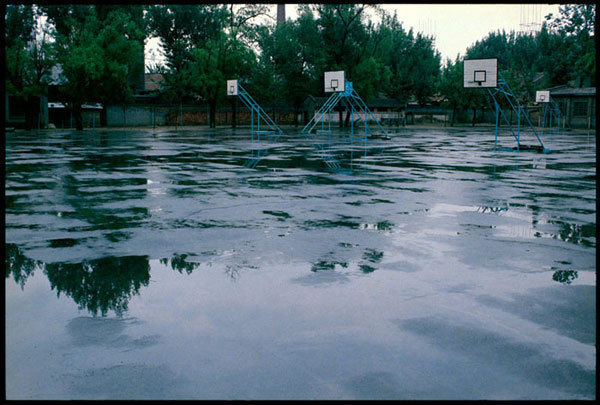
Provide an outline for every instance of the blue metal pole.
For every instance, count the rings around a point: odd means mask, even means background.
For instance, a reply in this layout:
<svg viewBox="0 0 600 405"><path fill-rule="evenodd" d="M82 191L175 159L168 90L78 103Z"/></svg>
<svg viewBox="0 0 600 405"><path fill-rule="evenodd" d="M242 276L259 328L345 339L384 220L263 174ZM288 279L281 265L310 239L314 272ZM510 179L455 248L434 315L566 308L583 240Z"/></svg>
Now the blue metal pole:
<svg viewBox="0 0 600 405"><path fill-rule="evenodd" d="M365 130L364 137L364 156L366 160L366 156L367 138L367 133L368 129L367 120L367 113L365 109L364 114L364 126ZM366 105L365 106L366 108Z"/></svg>
<svg viewBox="0 0 600 405"><path fill-rule="evenodd" d="M500 107L499 110L499 111L511 132L511 133L515 139L516 140L517 140L517 136L509 120L506 116L506 115ZM497 104L499 108L499 104L495 98L492 92L488 89L489 93Z"/></svg>
<svg viewBox="0 0 600 405"><path fill-rule="evenodd" d="M335 107L341 98L340 93L334 93L317 112L305 127L300 131L303 133L309 133L324 117L330 110Z"/></svg>
<svg viewBox="0 0 600 405"><path fill-rule="evenodd" d="M517 116L518 120L517 135L517 152L519 151L520 145L520 130L521 112L521 106L519 103L518 108L518 112Z"/></svg>
<svg viewBox="0 0 600 405"><path fill-rule="evenodd" d="M351 145L353 140L354 134L354 115L353 116L354 110L352 104L350 104L351 116Z"/></svg>
<svg viewBox="0 0 600 405"><path fill-rule="evenodd" d="M496 120L495 131L495 136L494 151L496 151L497 147L497 142L499 127L498 128L499 122L499 106L498 102L497 102L494 97L495 109L495 116Z"/></svg>
<svg viewBox="0 0 600 405"><path fill-rule="evenodd" d="M548 107L545 103L544 110L544 114L542 122L542 128L541 133L543 134L544 132L546 120L548 109Z"/></svg>
<svg viewBox="0 0 600 405"><path fill-rule="evenodd" d="M354 108L352 104L350 102L351 120L351 149L350 147L351 153L350 161L351 167L351 171L353 167L353 147L354 127Z"/></svg>
<svg viewBox="0 0 600 405"><path fill-rule="evenodd" d="M257 111L258 119L260 119L260 116L263 115L263 119L268 126L273 130L280 134L283 132L276 124L260 106L242 86L238 83L238 95L242 95L248 99L249 103L255 107Z"/></svg>

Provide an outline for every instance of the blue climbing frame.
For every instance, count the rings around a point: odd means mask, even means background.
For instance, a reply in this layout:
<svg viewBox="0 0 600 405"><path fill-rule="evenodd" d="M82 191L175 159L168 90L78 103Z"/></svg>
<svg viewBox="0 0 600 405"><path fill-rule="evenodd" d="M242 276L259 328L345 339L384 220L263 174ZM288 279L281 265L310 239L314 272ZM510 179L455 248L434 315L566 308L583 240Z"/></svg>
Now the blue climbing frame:
<svg viewBox="0 0 600 405"><path fill-rule="evenodd" d="M341 101L351 113L351 138L354 138L354 113L364 122L364 141L366 145L368 134L373 135L372 131L367 124L369 118L377 124L385 136L389 136L387 132L382 126L370 110L366 104L354 89L351 82L345 81L345 91L333 93L309 122L301 131L304 135L312 132L319 123L321 123L321 132L331 133L331 112ZM327 118L327 129L325 129L325 118Z"/></svg>
<svg viewBox="0 0 600 405"><path fill-rule="evenodd" d="M260 141L260 135L267 135L269 140L276 141L283 132L277 125L260 106L240 84L237 84L238 90L238 96L248 108L251 113L251 132L252 142L256 141ZM261 120L263 124L263 130L261 130ZM264 129L265 125L267 129Z"/></svg>
<svg viewBox="0 0 600 405"><path fill-rule="evenodd" d="M551 97L549 102L544 104L544 117L543 117L541 133L543 135L546 128L546 123L548 123L547 132L556 131L560 131L561 122L561 118L563 118L563 124L564 122L564 117L559 107L555 101ZM553 128L553 120L556 125L556 128Z"/></svg>
<svg viewBox="0 0 600 405"><path fill-rule="evenodd" d="M488 92L494 102L495 118L496 123L495 128L495 137L494 150L497 150L497 144L499 125L499 117L501 115L511 132L517 143L516 149L518 152L521 148L520 140L521 134L521 117L524 117L527 124L539 142L543 153L547 153L548 151L545 147L541 139L530 120L526 112L522 107L517 98L499 72L498 73L498 80L497 87L492 89L488 88ZM496 98L496 95L504 95L505 98L513 112L517 115L517 126L516 131L513 127Z"/></svg>
<svg viewBox="0 0 600 405"><path fill-rule="evenodd" d="M368 119L371 118L378 126L387 138L388 134L356 91L353 89L352 82L345 81L345 90L342 92L336 92L332 94L305 127L300 131L307 137L321 122L321 129L314 132L328 135L327 148L324 142L318 144L322 154L322 158L329 167L333 169L339 169L342 164L331 154L331 138L332 134L331 125L331 114L335 107L341 102L351 114L351 120L350 143L352 144L355 138L355 112L359 119L362 119L364 131L363 142L365 159L367 152L367 140L370 135L374 135L372 130L368 127ZM352 157L353 151L351 147L350 152ZM325 127L325 121L327 121L327 130Z"/></svg>

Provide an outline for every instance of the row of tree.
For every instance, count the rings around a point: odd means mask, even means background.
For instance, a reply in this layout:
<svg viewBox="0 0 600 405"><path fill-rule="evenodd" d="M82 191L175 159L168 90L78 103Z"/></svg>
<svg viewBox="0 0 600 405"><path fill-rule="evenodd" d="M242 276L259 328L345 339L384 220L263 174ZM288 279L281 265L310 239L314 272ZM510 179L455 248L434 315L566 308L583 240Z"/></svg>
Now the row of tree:
<svg viewBox="0 0 600 405"><path fill-rule="evenodd" d="M216 106L226 103L225 81L237 77L261 103L287 105L299 111L307 95L321 94L323 71L344 70L361 96L367 100L380 96L393 98L403 102L414 99L422 103L435 95L443 96L452 110L471 108L475 111L486 103L482 93L462 88L462 61L466 58L498 58L499 65L511 87L524 100L530 100L535 91L532 78L541 72L546 79L536 87L547 88L584 76L595 78L594 5L585 4L560 6L560 16L549 15L540 32L533 34L493 32L467 49L465 56L443 62L432 37L403 27L396 14L390 15L375 4L333 4L299 5L297 19L278 24L267 19L269 8L264 5L227 5L223 4L127 6L78 4L74 5L8 5L6 12L6 91L30 104L28 123L35 122L37 96L47 94L53 66L59 65L62 71L59 98L72 109L78 129L82 129L81 106L84 102L99 102L105 104L122 104L131 102L143 64L144 39L154 36L160 39L166 61L163 66L150 66L154 71L162 73L164 97L171 103L203 102L209 105L209 121L214 127ZM373 22L369 15L378 15L378 23ZM44 19L49 23L42 26L38 23Z"/></svg>
<svg viewBox="0 0 600 405"><path fill-rule="evenodd" d="M474 121L477 109L485 108L488 104L486 93L463 88L462 82L463 70L463 59L493 58L497 58L500 71L514 93L525 103L535 99L535 91L565 84L572 81L581 83L583 78L591 78L591 86L595 86L595 6L589 4L567 5L559 7L560 16L555 17L551 14L546 17L547 23L543 24L540 31L534 34L518 34L513 31L508 33L504 31L492 32L468 48L464 58L459 55L454 61L448 60L442 70L441 78L438 84L438 92L446 97L447 105L455 111L462 109L472 109Z"/></svg>

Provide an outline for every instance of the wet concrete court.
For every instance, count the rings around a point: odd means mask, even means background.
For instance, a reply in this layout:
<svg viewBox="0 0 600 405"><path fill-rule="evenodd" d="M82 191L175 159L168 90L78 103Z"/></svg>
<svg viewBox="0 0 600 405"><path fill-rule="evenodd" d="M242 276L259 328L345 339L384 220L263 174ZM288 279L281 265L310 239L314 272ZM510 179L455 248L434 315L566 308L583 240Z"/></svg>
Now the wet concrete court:
<svg viewBox="0 0 600 405"><path fill-rule="evenodd" d="M6 394L9 399L594 399L596 384L596 148L594 134L574 131L544 137L549 153L493 151L494 135L490 128L392 130L391 140L371 140L366 153L359 143L351 154L338 154L340 169L331 169L314 146L291 128L251 168L245 167L256 153L245 130L190 130L98 131L6 134ZM511 148L515 144L505 133L501 141Z"/></svg>

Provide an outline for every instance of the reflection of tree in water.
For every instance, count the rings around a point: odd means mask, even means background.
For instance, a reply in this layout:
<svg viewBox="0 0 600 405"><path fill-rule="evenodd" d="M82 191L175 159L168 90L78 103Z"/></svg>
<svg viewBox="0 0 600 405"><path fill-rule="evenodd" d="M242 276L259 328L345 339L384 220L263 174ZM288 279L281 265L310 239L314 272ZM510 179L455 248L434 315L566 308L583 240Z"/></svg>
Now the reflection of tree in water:
<svg viewBox="0 0 600 405"><path fill-rule="evenodd" d="M12 276L17 284L23 288L27 280L38 267L43 270L50 282L52 290L56 289L58 297L62 293L73 299L80 309L86 309L94 315L100 313L103 317L112 309L119 317L128 310L128 303L133 296L139 294L140 287L149 285L150 277L150 265L147 256L108 257L79 263L46 263L35 261L23 254L16 244L6 244L6 278ZM191 274L201 263L186 262L187 254L176 254L171 258L160 259L161 263L169 266L180 273ZM242 267L256 268L253 266L246 265Z"/></svg>
<svg viewBox="0 0 600 405"><path fill-rule="evenodd" d="M173 270L177 270L181 274L184 270L187 274L191 274L193 270L200 266L200 263L190 262L185 261L187 254L176 254L170 259L166 258L160 259L160 263L166 266L169 265Z"/></svg>
<svg viewBox="0 0 600 405"><path fill-rule="evenodd" d="M23 254L17 245L9 243L5 244L6 259L6 279L12 274L12 275L16 283L23 289L26 281L33 273L36 268L37 267L42 265L42 263L34 261Z"/></svg>
<svg viewBox="0 0 600 405"><path fill-rule="evenodd" d="M555 271L552 277L553 280L564 284L571 284L572 281L578 277L578 275L577 271L571 270L558 270L556 271Z"/></svg>
<svg viewBox="0 0 600 405"><path fill-rule="evenodd" d="M488 212L493 213L498 213L504 211L508 211L508 207L495 207L485 206L481 206L477 208L477 212L484 213Z"/></svg>
<svg viewBox="0 0 600 405"><path fill-rule="evenodd" d="M325 270L334 270L336 265L340 265L341 267L346 268L348 267L348 263L344 261L345 262L334 260L327 260L322 259L313 264L310 271L315 272Z"/></svg>
<svg viewBox="0 0 600 405"><path fill-rule="evenodd" d="M594 247L596 243L587 238L595 238L596 232L596 228L595 224L586 224L582 225L578 224L568 223L560 221L549 221L549 223L558 224L560 227L557 237L564 241L587 246Z"/></svg>
<svg viewBox="0 0 600 405"><path fill-rule="evenodd" d="M105 316L110 309L120 316L128 309L128 303L133 295L139 294L139 287L148 285L150 278L150 266L146 256L131 256L127 257L110 257L79 263L58 263L46 264L44 271L50 282L52 290L56 289L59 297L61 292L75 300L80 310L84 308L95 315L100 311L101 315Z"/></svg>
<svg viewBox="0 0 600 405"><path fill-rule="evenodd" d="M363 261L362 263L359 263L359 267L363 273L370 273L376 270L376 268L370 264L375 264L380 262L384 256L384 252L375 249L371 249L367 248L364 252L362 257Z"/></svg>
<svg viewBox="0 0 600 405"><path fill-rule="evenodd" d="M366 248L363 253L362 259L358 264L359 269L364 273L371 273L377 269L372 265L379 263L382 259L384 255L384 252L369 248ZM328 253L327 257L319 260L312 265L311 270L312 272L316 272L326 270L334 270L337 264L343 268L348 268L348 262L328 258L333 256L335 252L332 251Z"/></svg>

